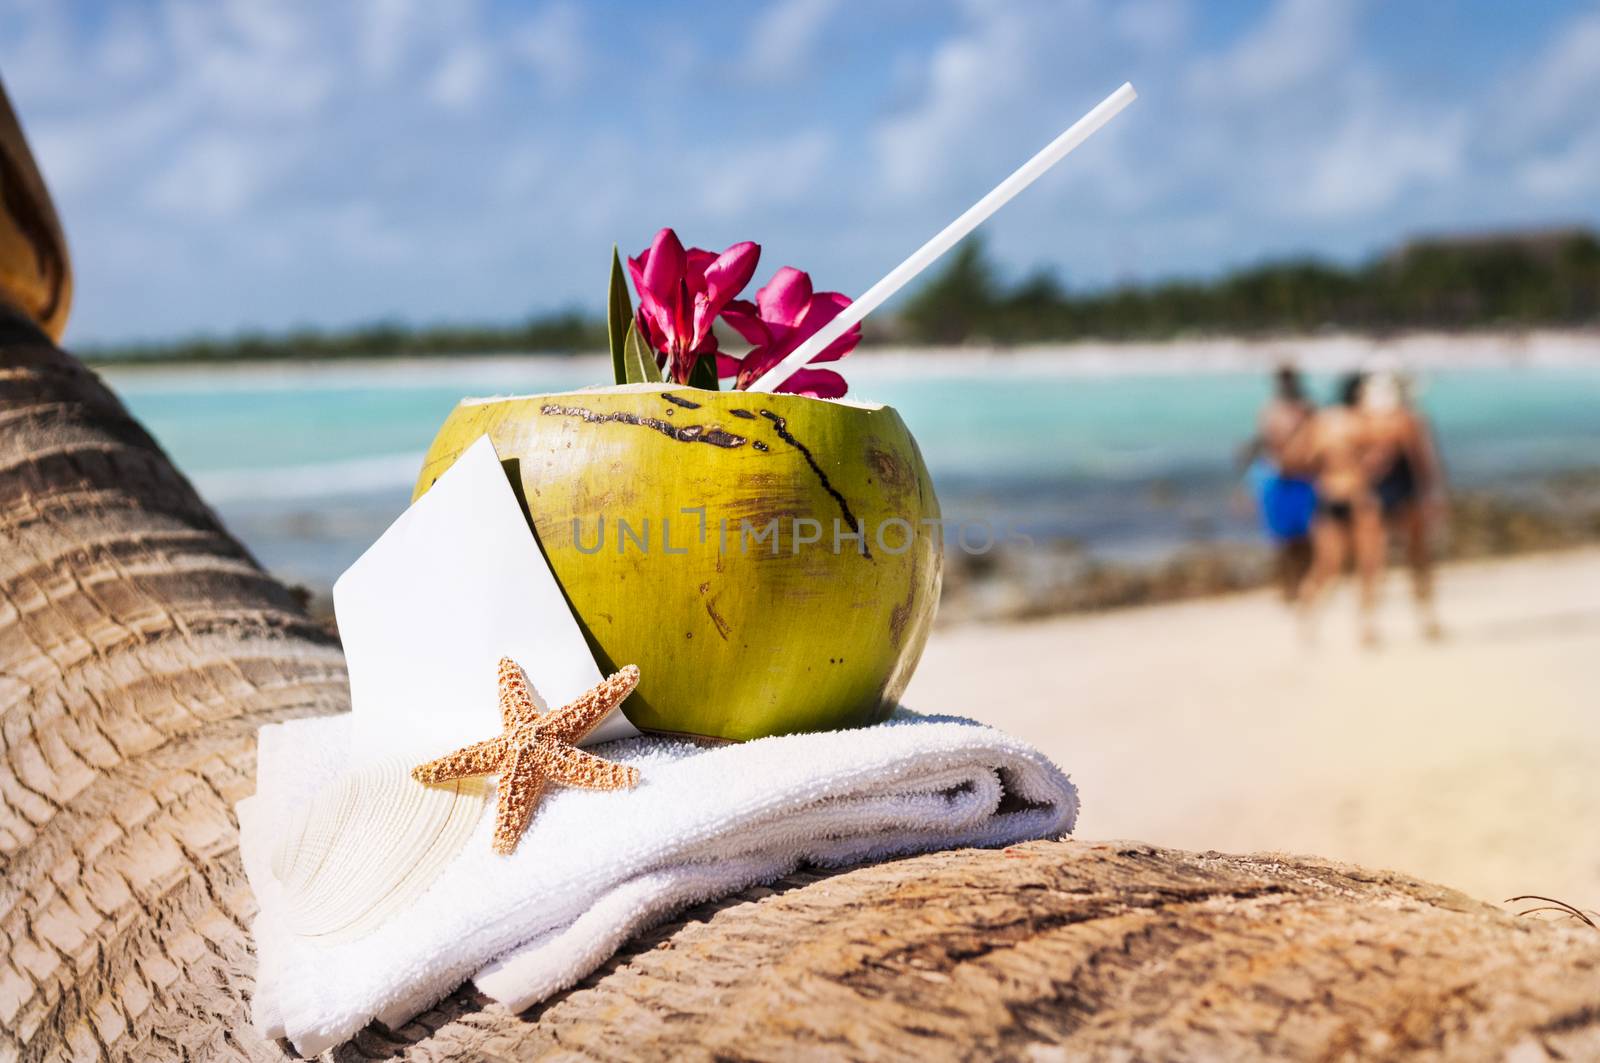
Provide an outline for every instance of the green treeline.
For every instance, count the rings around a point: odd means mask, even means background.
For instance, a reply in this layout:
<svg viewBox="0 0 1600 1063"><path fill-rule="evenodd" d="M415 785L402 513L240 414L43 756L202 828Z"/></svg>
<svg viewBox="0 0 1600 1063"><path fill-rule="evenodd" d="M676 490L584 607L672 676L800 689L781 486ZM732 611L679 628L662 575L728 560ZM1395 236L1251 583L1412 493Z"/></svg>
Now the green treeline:
<svg viewBox="0 0 1600 1063"><path fill-rule="evenodd" d="M903 339L925 343L997 342L1018 343L1084 339L1159 339L1181 334L1302 333L1328 328L1369 331L1533 326L1580 326L1600 322L1600 240L1586 230L1498 237L1417 241L1363 265L1346 269L1313 260L1279 262L1233 272L1209 282L1175 281L1077 294L1063 288L1052 273L1038 273L1010 287L998 281L980 243L969 241L957 249L945 269L910 298L899 314L899 332Z"/></svg>
<svg viewBox="0 0 1600 1063"><path fill-rule="evenodd" d="M1003 282L976 237L957 248L943 269L913 293L894 317L868 324L872 336L911 344L1030 343L1084 339L1156 339L1199 334L1302 333L1331 328L1360 331L1590 325L1600 323L1600 240L1589 230L1573 230L1414 241L1366 263L1346 268L1310 259L1278 262L1235 271L1209 281L1173 281L1080 292L1066 289L1053 274L1043 271L1011 284ZM340 331L310 330L98 348L84 352L93 362L209 361L535 352L601 351L607 343L604 319L566 310L510 326L410 326L386 323Z"/></svg>
<svg viewBox="0 0 1600 1063"><path fill-rule="evenodd" d="M605 350L607 340L605 320L567 310L509 326L476 326L446 325L415 327L391 321L343 330L300 329L279 334L245 333L229 338L204 337L166 342L94 347L81 352L86 360L96 364L166 362L206 362L422 356L447 354L556 353Z"/></svg>

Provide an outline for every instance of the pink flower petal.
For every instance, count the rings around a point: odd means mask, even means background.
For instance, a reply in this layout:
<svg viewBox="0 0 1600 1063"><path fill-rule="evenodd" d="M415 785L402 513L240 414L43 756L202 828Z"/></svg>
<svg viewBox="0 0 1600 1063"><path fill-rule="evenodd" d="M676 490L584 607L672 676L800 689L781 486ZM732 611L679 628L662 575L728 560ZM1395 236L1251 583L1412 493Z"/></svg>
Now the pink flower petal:
<svg viewBox="0 0 1600 1063"><path fill-rule="evenodd" d="M812 358L809 364L815 364L839 360L854 350L863 336L859 325L849 330L837 340L825 347L819 354Z"/></svg>
<svg viewBox="0 0 1600 1063"><path fill-rule="evenodd" d="M692 298L692 333L689 345L697 349L711 334L711 328L716 316L706 295L702 292L694 294Z"/></svg>
<svg viewBox="0 0 1600 1063"><path fill-rule="evenodd" d="M760 317L756 306L749 301L735 299L726 304L721 314L722 318L748 342L756 346L768 343L772 338L770 330Z"/></svg>
<svg viewBox="0 0 1600 1063"><path fill-rule="evenodd" d="M784 352L780 349L773 347L756 347L746 354L742 360L735 387L742 390L747 388L781 360Z"/></svg>
<svg viewBox="0 0 1600 1063"><path fill-rule="evenodd" d="M755 243L746 241L735 245L709 262L704 271L703 293L696 296L694 320L695 336L701 337L709 333L715 319L725 304L734 298L748 283L755 269L761 249Z"/></svg>
<svg viewBox="0 0 1600 1063"><path fill-rule="evenodd" d="M642 300L645 296L646 292L644 282L644 269L649 257L648 248L636 258L630 257L626 258L625 262L634 286L635 291Z"/></svg>
<svg viewBox="0 0 1600 1063"><path fill-rule="evenodd" d="M734 388L746 389L839 315L852 301L839 292L813 293L809 275L785 266L758 292L755 304L742 300L731 300L720 315L754 347L740 361L726 356L718 360L721 376L735 375ZM847 384L839 374L823 369L801 369L778 387L780 391L833 399L847 393ZM812 358L812 363L837 360L852 350L860 342L861 331L858 323Z"/></svg>
<svg viewBox="0 0 1600 1063"><path fill-rule="evenodd" d="M692 355L697 356L718 353L719 348L718 340L714 333L707 333L691 350Z"/></svg>
<svg viewBox="0 0 1600 1063"><path fill-rule="evenodd" d="M768 323L769 330L773 333L772 348L780 359L786 357L833 319L851 300L836 293L825 293L813 297L801 315L798 324L792 327ZM856 325L812 358L808 364L837 360L853 349L860 341L860 326Z"/></svg>
<svg viewBox="0 0 1600 1063"><path fill-rule="evenodd" d="M684 276L686 264L686 252L672 229L664 228L657 233L648 252L641 256L643 286L658 303L671 304L676 302ZM645 297L641 291L641 300Z"/></svg>
<svg viewBox="0 0 1600 1063"><path fill-rule="evenodd" d="M689 248L686 253L685 273L689 283L690 291L700 293L706 290L706 272L717 259L716 253L703 248Z"/></svg>
<svg viewBox="0 0 1600 1063"><path fill-rule="evenodd" d="M827 292L814 295L803 317L798 330L802 341L819 331L852 302L849 298L837 292ZM861 337L861 327L857 323L810 360L809 364L838 360L855 348Z"/></svg>
<svg viewBox="0 0 1600 1063"><path fill-rule="evenodd" d="M752 278L759 260L760 248L755 242L745 241L731 246L709 264L704 271L705 284L704 289L714 313L719 311L731 300L738 296Z"/></svg>
<svg viewBox="0 0 1600 1063"><path fill-rule="evenodd" d="M698 345L703 336L695 328L695 298L691 295L688 276L679 278L678 293L675 305L674 330L675 350L687 352Z"/></svg>
<svg viewBox="0 0 1600 1063"><path fill-rule="evenodd" d="M809 275L791 267L782 267L774 276L770 282L758 291L756 300L762 319L770 323L776 322L787 325L795 325L808 306L812 296L812 287Z"/></svg>
<svg viewBox="0 0 1600 1063"><path fill-rule="evenodd" d="M846 394L848 386L844 378L839 374L831 370L821 369L800 369L793 374L777 388L777 392L807 395L818 398L837 398Z"/></svg>

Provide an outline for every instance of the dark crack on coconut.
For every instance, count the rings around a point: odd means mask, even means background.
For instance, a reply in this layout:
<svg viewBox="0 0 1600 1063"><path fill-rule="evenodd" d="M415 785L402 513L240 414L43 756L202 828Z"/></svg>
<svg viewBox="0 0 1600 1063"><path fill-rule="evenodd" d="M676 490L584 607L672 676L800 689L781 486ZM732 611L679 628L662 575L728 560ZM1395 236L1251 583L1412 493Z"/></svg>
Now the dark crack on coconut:
<svg viewBox="0 0 1600 1063"><path fill-rule="evenodd" d="M809 466L818 478L822 487L837 503L848 526L853 530L862 530L861 555L869 560L873 559L862 529L843 495L834 486L809 449L788 431L785 418L769 410L763 409L760 415L772 423L779 438L800 452Z"/></svg>
<svg viewBox="0 0 1600 1063"><path fill-rule="evenodd" d="M704 443L726 449L734 449L747 444L748 438L727 431L716 425L678 425L659 418L647 417L624 411L602 413L583 407L548 404L541 407L541 413L547 415L576 417L590 424L619 423L651 429L680 442L691 443Z"/></svg>

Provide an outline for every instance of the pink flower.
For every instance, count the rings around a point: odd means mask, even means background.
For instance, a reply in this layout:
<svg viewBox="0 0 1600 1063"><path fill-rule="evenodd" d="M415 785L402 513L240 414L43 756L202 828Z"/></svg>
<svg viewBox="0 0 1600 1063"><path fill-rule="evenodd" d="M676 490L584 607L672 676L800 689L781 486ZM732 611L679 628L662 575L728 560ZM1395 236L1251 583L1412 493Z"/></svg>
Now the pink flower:
<svg viewBox="0 0 1600 1063"><path fill-rule="evenodd" d="M685 250L673 230L665 227L657 234L649 248L627 262L640 303L637 313L638 328L651 348L663 356L673 381L682 385L701 356L717 354L717 342L711 326L724 307L740 293L753 276L760 253L759 245L748 241L735 244L719 255L697 247Z"/></svg>
<svg viewBox="0 0 1600 1063"><path fill-rule="evenodd" d="M736 376L735 388L744 389L822 328L852 302L840 292L814 293L808 273L785 266L757 294L755 304L742 300L729 301L722 317L754 347L741 360L725 355L718 355L719 376ZM800 369L776 390L822 398L837 398L847 393L847 383L838 373L826 369ZM855 348L861 337L859 323L816 355L809 364L838 360Z"/></svg>

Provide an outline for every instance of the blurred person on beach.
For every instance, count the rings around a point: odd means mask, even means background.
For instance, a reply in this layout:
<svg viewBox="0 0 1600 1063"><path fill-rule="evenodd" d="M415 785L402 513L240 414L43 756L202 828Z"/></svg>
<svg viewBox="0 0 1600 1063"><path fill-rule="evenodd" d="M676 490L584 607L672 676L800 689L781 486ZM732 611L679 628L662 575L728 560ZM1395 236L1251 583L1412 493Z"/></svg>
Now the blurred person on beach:
<svg viewBox="0 0 1600 1063"><path fill-rule="evenodd" d="M1315 489L1306 471L1289 461L1290 444L1312 419L1316 409L1306 395L1301 375L1295 367L1283 364L1275 370L1273 395L1262 408L1257 419L1257 433L1243 449L1239 458L1264 528L1276 547L1276 570L1285 601L1296 601L1312 563L1311 526L1316 504Z"/></svg>
<svg viewBox="0 0 1600 1063"><path fill-rule="evenodd" d="M1310 636L1317 604L1353 556L1359 587L1359 622L1363 645L1377 645L1375 611L1385 546L1382 510L1374 485L1372 457L1376 450L1369 421L1361 408L1365 379L1362 373L1349 373L1340 382L1337 402L1318 411L1290 441L1286 450L1293 465L1313 473L1317 502L1311 525L1312 563L1298 600L1304 629Z"/></svg>
<svg viewBox="0 0 1600 1063"><path fill-rule="evenodd" d="M1410 401L1406 380L1397 372L1386 369L1369 374L1361 391L1361 406L1368 436L1368 471L1386 535L1403 544L1423 635L1434 640L1443 634L1434 607L1431 539L1434 529L1445 518L1445 477L1429 423Z"/></svg>

